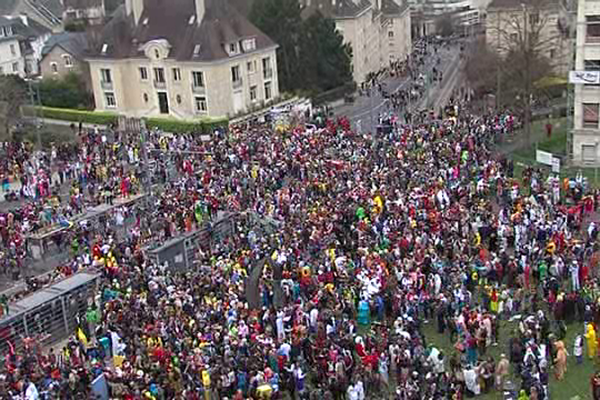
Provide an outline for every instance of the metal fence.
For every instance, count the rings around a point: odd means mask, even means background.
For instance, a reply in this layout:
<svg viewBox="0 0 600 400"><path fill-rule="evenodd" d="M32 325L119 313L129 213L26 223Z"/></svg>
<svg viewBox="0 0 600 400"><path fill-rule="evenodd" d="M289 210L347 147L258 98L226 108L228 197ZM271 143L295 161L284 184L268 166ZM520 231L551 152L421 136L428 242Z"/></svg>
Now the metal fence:
<svg viewBox="0 0 600 400"><path fill-rule="evenodd" d="M34 338L38 344L47 345L63 340L75 331L77 315L81 314L87 309L89 300L95 294L99 276L92 273L80 273L35 293L15 303L9 305L9 313L0 320L0 351L5 353L11 345L17 350L23 347L25 338Z"/></svg>

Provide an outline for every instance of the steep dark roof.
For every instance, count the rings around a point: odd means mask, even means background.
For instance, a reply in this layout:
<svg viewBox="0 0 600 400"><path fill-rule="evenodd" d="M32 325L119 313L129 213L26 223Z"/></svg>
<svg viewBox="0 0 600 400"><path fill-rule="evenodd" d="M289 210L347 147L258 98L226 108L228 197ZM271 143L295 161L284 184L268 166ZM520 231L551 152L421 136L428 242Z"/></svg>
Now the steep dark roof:
<svg viewBox="0 0 600 400"><path fill-rule="evenodd" d="M13 25L13 21L11 19L1 16L0 17L0 26L9 26Z"/></svg>
<svg viewBox="0 0 600 400"><path fill-rule="evenodd" d="M247 17L250 15L254 2L254 0L230 0L230 4L234 6L243 16Z"/></svg>
<svg viewBox="0 0 600 400"><path fill-rule="evenodd" d="M386 15L402 15L409 7L409 3L405 0L382 0L382 6L381 11ZM398 4L399 1L402 4Z"/></svg>
<svg viewBox="0 0 600 400"><path fill-rule="evenodd" d="M225 44L238 41L245 38L255 38L257 50L268 48L276 45L272 40L253 25L225 0L206 0L206 10L204 18L199 26L197 22L189 25L190 16L195 15L195 0L146 0L144 10L136 27L131 16L126 16L122 7L106 26L98 45L89 53L90 57L111 58L122 58L145 57L139 46L152 40L166 39L171 46L169 57L182 61L212 61L229 58L224 48ZM193 55L196 45L200 45L200 50L197 56ZM102 54L101 49L105 43L107 46L106 53Z"/></svg>
<svg viewBox="0 0 600 400"><path fill-rule="evenodd" d="M35 37L39 37L51 33L51 30L37 22L31 18L27 18L27 24L24 23L20 17L14 17L10 19L14 22L13 25L13 31L18 34L28 38Z"/></svg>
<svg viewBox="0 0 600 400"><path fill-rule="evenodd" d="M12 13L17 5L19 0L1 0L0 3L0 14L5 15L13 14Z"/></svg>
<svg viewBox="0 0 600 400"><path fill-rule="evenodd" d="M88 48L88 42L86 33L80 32L65 32L56 34L50 37L42 49L42 57L49 53L55 46L59 46L62 48L72 56L78 59L83 59Z"/></svg>
<svg viewBox="0 0 600 400"><path fill-rule="evenodd" d="M335 0L335 5L333 0L311 0L309 5L305 5L303 12L304 17L311 15L313 12L320 11L325 16L331 18L350 18L355 17L363 12L367 9L373 6L369 0Z"/></svg>

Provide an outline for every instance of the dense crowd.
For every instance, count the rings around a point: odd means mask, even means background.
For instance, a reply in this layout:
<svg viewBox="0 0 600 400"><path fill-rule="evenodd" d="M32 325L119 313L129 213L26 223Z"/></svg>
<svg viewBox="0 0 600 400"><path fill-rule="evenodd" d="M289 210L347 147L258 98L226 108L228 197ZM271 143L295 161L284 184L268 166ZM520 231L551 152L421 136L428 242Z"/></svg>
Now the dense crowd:
<svg viewBox="0 0 600 400"><path fill-rule="evenodd" d="M439 119L426 114L408 124L397 121L388 133L358 135L344 119L330 119L319 129L276 133L266 125L239 126L207 143L190 136L165 137L153 132L146 143L155 163L153 176L162 185L149 209L131 211L134 222L118 241L109 233L89 233L74 255L78 261L86 257L102 276L98 295L79 319L76 333L63 347L42 351L29 340L19 349L9 348L0 378L0 393L11 393L18 398L92 398L90 383L104 373L113 399L279 398L283 397L357 400L392 397L399 400L428 399L460 399L500 390L522 400L550 399L549 380L565 378L568 348L578 360L598 357L596 332L600 319L600 292L596 278L598 226L593 222L599 195L587 188L583 179L561 182L539 170L525 169L522 180L515 179L513 162L491 152L491 144L514 129L515 118L508 114L477 116L461 113ZM249 213L281 222L280 230L261 229L250 219L239 219L233 236L197 251L195 268L181 273L151 262L143 250L150 240L159 242L201 228L223 210ZM131 181L143 180L136 139L121 138L79 153L99 160L94 173L83 166L85 184L117 186L129 175ZM454 349L445 349L428 341L446 334ZM577 331L574 342L567 341L567 328ZM496 346L503 346L499 358L491 355ZM129 169L121 166L122 158L132 164ZM124 148L118 157L109 149Z"/></svg>

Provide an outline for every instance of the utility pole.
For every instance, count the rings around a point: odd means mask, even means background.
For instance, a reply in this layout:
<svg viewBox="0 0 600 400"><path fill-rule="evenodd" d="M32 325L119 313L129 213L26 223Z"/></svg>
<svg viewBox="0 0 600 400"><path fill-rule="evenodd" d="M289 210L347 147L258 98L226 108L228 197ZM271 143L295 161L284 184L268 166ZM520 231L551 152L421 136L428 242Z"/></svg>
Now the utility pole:
<svg viewBox="0 0 600 400"><path fill-rule="evenodd" d="M526 76L525 83L525 116L524 121L525 127L526 141L527 145L530 145L531 139L531 44L530 44L528 28L529 20L528 10L526 5L522 3L524 24L524 33L523 37L524 41L525 71Z"/></svg>

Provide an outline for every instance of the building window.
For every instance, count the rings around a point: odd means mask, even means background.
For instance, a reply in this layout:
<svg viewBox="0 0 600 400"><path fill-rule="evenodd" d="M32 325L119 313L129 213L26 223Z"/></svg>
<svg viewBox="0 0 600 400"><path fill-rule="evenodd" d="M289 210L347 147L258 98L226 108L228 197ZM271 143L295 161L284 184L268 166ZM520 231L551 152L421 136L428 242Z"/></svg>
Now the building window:
<svg viewBox="0 0 600 400"><path fill-rule="evenodd" d="M181 96L179 94L178 96L177 94L176 99L177 104L181 104L182 100Z"/></svg>
<svg viewBox="0 0 600 400"><path fill-rule="evenodd" d="M251 86L250 89L250 98L251 102L253 102L257 100L257 86Z"/></svg>
<svg viewBox="0 0 600 400"><path fill-rule="evenodd" d="M177 82L181 81L181 70L178 68L173 68L172 71L173 75L173 79L176 83Z"/></svg>
<svg viewBox="0 0 600 400"><path fill-rule="evenodd" d="M51 69L54 74L57 74L58 72L58 64L55 62L51 62L50 65Z"/></svg>
<svg viewBox="0 0 600 400"><path fill-rule="evenodd" d="M584 70L587 71L600 71L600 60L585 60L584 63ZM600 86L600 85L592 84L587 84L587 83L583 86Z"/></svg>
<svg viewBox="0 0 600 400"><path fill-rule="evenodd" d="M549 57L550 59L554 59L556 55L556 50L554 49L550 49L549 53Z"/></svg>
<svg viewBox="0 0 600 400"><path fill-rule="evenodd" d="M272 77L272 71L270 59L269 57L265 57L267 58L263 58L262 61L263 73L264 79L268 79Z"/></svg>
<svg viewBox="0 0 600 400"><path fill-rule="evenodd" d="M145 103L148 103L149 99L149 97L147 93L144 93L143 95L143 99Z"/></svg>
<svg viewBox="0 0 600 400"><path fill-rule="evenodd" d="M250 51L254 51L256 48L256 39L252 38L254 39L250 39L244 40L243 45L244 51L248 52Z"/></svg>
<svg viewBox="0 0 600 400"><path fill-rule="evenodd" d="M265 94L265 100L270 100L272 96L271 86L271 82L267 82L264 84Z"/></svg>
<svg viewBox="0 0 600 400"><path fill-rule="evenodd" d="M205 85L203 72L199 71L193 71L192 74L192 78L193 86L196 87L204 87Z"/></svg>
<svg viewBox="0 0 600 400"><path fill-rule="evenodd" d="M72 59L70 55L63 55L64 62L66 67L69 68L73 66Z"/></svg>
<svg viewBox="0 0 600 400"><path fill-rule="evenodd" d="M247 62L247 67L248 73L252 73L256 72L256 61L254 60L252 61Z"/></svg>
<svg viewBox="0 0 600 400"><path fill-rule="evenodd" d="M141 80L146 81L148 80L148 69L145 67L139 67L139 71L140 77Z"/></svg>
<svg viewBox="0 0 600 400"><path fill-rule="evenodd" d="M160 53L158 49L155 49L154 52L155 58L158 59L160 58Z"/></svg>
<svg viewBox="0 0 600 400"><path fill-rule="evenodd" d="M206 97L202 96L198 96L200 97L195 97L195 109L197 113L206 113L207 111L207 104Z"/></svg>
<svg viewBox="0 0 600 400"><path fill-rule="evenodd" d="M596 160L596 145L582 144L581 149L582 147L582 161L587 162L595 162Z"/></svg>
<svg viewBox="0 0 600 400"><path fill-rule="evenodd" d="M539 23L540 19L539 13L535 12L534 12L530 14L529 15L529 21L530 25L535 25Z"/></svg>
<svg viewBox="0 0 600 400"><path fill-rule="evenodd" d="M12 56L16 56L16 49L14 44L11 44L10 47L10 51Z"/></svg>
<svg viewBox="0 0 600 400"><path fill-rule="evenodd" d="M586 128L598 129L599 125L599 112L600 104L596 103L583 103L583 127Z"/></svg>
<svg viewBox="0 0 600 400"><path fill-rule="evenodd" d="M112 83L112 77L111 70L109 69L100 69L101 77L102 82L107 83Z"/></svg>
<svg viewBox="0 0 600 400"><path fill-rule="evenodd" d="M241 82L241 79L240 70L239 66L233 66L232 68L231 66L232 82L235 83Z"/></svg>
<svg viewBox="0 0 600 400"><path fill-rule="evenodd" d="M155 82L160 83L165 83L164 69L162 68L154 68L154 74Z"/></svg>
<svg viewBox="0 0 600 400"><path fill-rule="evenodd" d="M115 108L116 106L116 100L113 92L105 92L105 99L106 107L109 108Z"/></svg>
<svg viewBox="0 0 600 400"><path fill-rule="evenodd" d="M20 63L16 62L12 64L12 71L16 73L19 72L19 64Z"/></svg>
<svg viewBox="0 0 600 400"><path fill-rule="evenodd" d="M391 38L395 37L394 36L394 32L393 31L389 31L388 33L388 37Z"/></svg>
<svg viewBox="0 0 600 400"><path fill-rule="evenodd" d="M237 47L236 43L230 43L229 47L229 51L231 54L235 54L237 51Z"/></svg>
<svg viewBox="0 0 600 400"><path fill-rule="evenodd" d="M586 42L591 43L596 43L600 42L600 16L586 16Z"/></svg>

